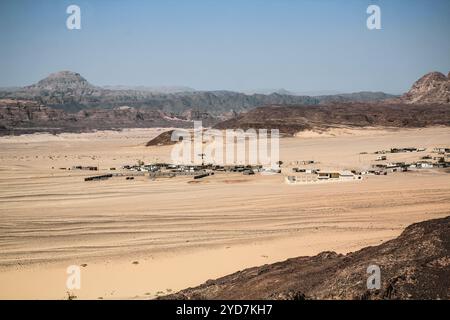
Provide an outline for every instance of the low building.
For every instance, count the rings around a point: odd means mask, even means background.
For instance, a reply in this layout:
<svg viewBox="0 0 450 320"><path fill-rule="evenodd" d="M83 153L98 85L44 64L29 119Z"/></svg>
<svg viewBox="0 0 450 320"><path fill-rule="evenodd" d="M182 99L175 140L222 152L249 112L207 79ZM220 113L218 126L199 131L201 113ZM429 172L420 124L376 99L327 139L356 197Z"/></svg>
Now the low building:
<svg viewBox="0 0 450 320"><path fill-rule="evenodd" d="M340 173L340 177L338 177L342 180L346 180L346 181L350 180L361 179L361 176L359 175L355 175L353 172L349 171L344 171Z"/></svg>
<svg viewBox="0 0 450 320"><path fill-rule="evenodd" d="M426 169L433 168L433 164L428 162L419 162L416 164L418 168Z"/></svg>
<svg viewBox="0 0 450 320"><path fill-rule="evenodd" d="M318 175L318 179L324 179L322 180L331 179L339 179L340 177L340 173L338 172L319 172Z"/></svg>
<svg viewBox="0 0 450 320"><path fill-rule="evenodd" d="M417 152L418 150L417 148L411 147L408 147L404 148L391 148L390 151L392 153L396 153L413 152Z"/></svg>
<svg viewBox="0 0 450 320"><path fill-rule="evenodd" d="M435 150L434 151L441 154L450 153L450 148L442 147L437 147L433 149Z"/></svg>

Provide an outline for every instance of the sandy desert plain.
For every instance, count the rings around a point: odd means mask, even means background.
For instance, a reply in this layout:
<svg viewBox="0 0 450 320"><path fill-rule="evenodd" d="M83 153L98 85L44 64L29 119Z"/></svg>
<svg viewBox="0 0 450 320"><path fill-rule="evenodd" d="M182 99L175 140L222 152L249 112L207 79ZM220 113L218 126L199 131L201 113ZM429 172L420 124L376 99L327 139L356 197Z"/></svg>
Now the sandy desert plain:
<svg viewBox="0 0 450 320"><path fill-rule="evenodd" d="M100 173L142 160L146 162L169 161L171 146L145 147L145 143L160 133L162 129L128 129L121 131L103 131L92 133L40 134L0 137L0 299L67 299L66 268L70 265L81 265L81 289L70 293L81 299L148 299L191 286L246 268L304 255L312 255L328 250L344 253L380 243L398 236L406 226L412 223L450 215L450 176L446 169L433 169L389 174L385 176L366 176L360 181L304 185L287 185L282 175L264 176L245 176L239 173L218 174L192 183L192 177L150 180L147 176L128 180L123 177L115 177L105 181L83 181L92 172L59 170L77 165L100 166ZM396 147L426 147L426 152L391 154L388 161L417 160L435 147L448 146L450 141L450 129L441 127L416 129L336 129L324 134L308 132L280 140L280 159L285 162L310 159L320 163L321 168L348 169L368 169L375 159L374 151Z"/></svg>

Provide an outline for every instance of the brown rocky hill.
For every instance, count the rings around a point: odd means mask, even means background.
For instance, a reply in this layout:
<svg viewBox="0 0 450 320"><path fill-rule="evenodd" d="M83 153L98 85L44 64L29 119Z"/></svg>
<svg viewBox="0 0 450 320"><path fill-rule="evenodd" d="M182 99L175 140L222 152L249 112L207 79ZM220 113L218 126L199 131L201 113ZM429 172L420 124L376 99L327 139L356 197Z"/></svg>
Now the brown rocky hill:
<svg viewBox="0 0 450 320"><path fill-rule="evenodd" d="M382 127L422 127L438 125L450 126L450 81L448 76L438 72L432 72L425 75L415 82L410 91L399 98L385 99L380 99L376 102L351 102L334 98L321 100L319 105L272 105L251 110L217 124L216 129L240 128L245 129L252 128L279 129L281 133L292 135L299 131L316 129L320 130L329 128L346 126L351 127L365 127L369 126Z"/></svg>
<svg viewBox="0 0 450 320"><path fill-rule="evenodd" d="M47 77L39 81L35 84L23 88L29 91L39 93L43 91L46 92L54 92L59 93L64 91L68 92L73 96L93 93L96 90L101 90L101 88L98 88L89 83L89 82L78 73L76 73L69 71L59 71L61 72L52 73Z"/></svg>
<svg viewBox="0 0 450 320"><path fill-rule="evenodd" d="M397 238L377 246L369 247L344 255L333 252L323 252L315 256L293 258L282 262L251 268L214 280L210 280L198 287L186 289L160 299L287 299L291 300L300 299L450 299L450 217L413 224L406 228L402 234ZM368 265L379 265L381 272L381 290L367 290L367 276Z"/></svg>
<svg viewBox="0 0 450 320"><path fill-rule="evenodd" d="M111 109L89 109L80 111L76 113L68 113L62 110L48 107L33 101L23 100L0 99L0 135L32 133L35 132L48 132L52 133L69 132L76 132L107 129L135 128L142 127L187 127L192 125L192 122L167 115L162 111L147 109L142 110L131 107L124 106Z"/></svg>
<svg viewBox="0 0 450 320"><path fill-rule="evenodd" d="M410 90L400 98L404 103L438 104L450 104L450 71L447 77L439 72L432 72L425 75L415 82Z"/></svg>
<svg viewBox="0 0 450 320"><path fill-rule="evenodd" d="M279 129L282 134L291 135L303 130L317 129L321 130L336 127L404 127L408 128L434 126L439 125L450 126L450 106L439 104L428 104L424 105L412 104L350 103L335 103L327 105L312 105L270 106L257 108L246 113L241 114L234 118L218 123L214 128L221 129L235 129L240 128L245 130L251 128Z"/></svg>
<svg viewBox="0 0 450 320"><path fill-rule="evenodd" d="M321 130L334 127L366 127L370 126L389 127L422 127L438 125L450 126L450 106L442 104L437 105L399 104L337 103L326 105L271 106L258 108L235 116L231 119L217 123L218 119L202 112L198 114L191 112L187 115L178 116L151 109L140 109L125 106L108 109L90 109L82 110L76 113L68 113L62 110L51 108L33 101L22 100L0 99L0 135L39 132L77 132L94 130L148 127L169 127L186 128L193 127L193 120L202 120L204 126L217 125L213 126L219 129L240 128L244 129L253 128L279 129L282 134L291 135L303 130L312 129Z"/></svg>
<svg viewBox="0 0 450 320"><path fill-rule="evenodd" d="M26 133L40 131L41 127L53 127L58 128L57 124L65 123L66 127L76 123L76 117L72 115L67 114L63 111L50 108L33 101L22 100L0 99L0 135L11 134L15 132Z"/></svg>
<svg viewBox="0 0 450 320"><path fill-rule="evenodd" d="M168 145L172 145L176 143L176 141L172 141L172 134L174 131L175 130L170 130L162 133L156 137L146 143L146 146L153 146Z"/></svg>

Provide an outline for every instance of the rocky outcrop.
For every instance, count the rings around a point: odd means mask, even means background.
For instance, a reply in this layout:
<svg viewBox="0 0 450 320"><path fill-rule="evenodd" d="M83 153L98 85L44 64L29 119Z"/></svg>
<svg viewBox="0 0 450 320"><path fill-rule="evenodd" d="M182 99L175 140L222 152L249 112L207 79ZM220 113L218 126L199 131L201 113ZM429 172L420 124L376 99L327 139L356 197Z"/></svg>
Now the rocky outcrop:
<svg viewBox="0 0 450 320"><path fill-rule="evenodd" d="M450 126L450 108L445 105L389 104L349 103L334 103L327 105L314 105L306 106L302 105L290 106L269 106L254 109L246 113L241 114L234 118L218 123L214 128L223 129L279 129L281 134L292 135L300 131L317 129L322 130L338 127L390 127L409 128L433 126L439 125Z"/></svg>
<svg viewBox="0 0 450 320"><path fill-rule="evenodd" d="M257 108L239 115L233 114L233 118L223 121L206 113L189 111L181 115L168 114L162 111L144 108L140 109L128 106L124 106L108 109L95 108L82 110L75 113L68 113L62 110L48 107L33 101L22 100L0 99L0 134L17 134L37 132L74 132L96 130L128 128L161 127L193 128L193 120L202 120L204 127L212 126L218 129L279 129L283 135L293 135L300 131L307 130L324 130L337 127L385 127L414 128L440 125L445 126L450 126L450 109L447 105L385 104L339 103L324 105L272 106Z"/></svg>
<svg viewBox="0 0 450 320"><path fill-rule="evenodd" d="M435 104L450 104L450 72L448 76L446 76L439 72L432 72L425 75L415 82L412 87L407 93L402 96L401 100L407 103Z"/></svg>
<svg viewBox="0 0 450 320"><path fill-rule="evenodd" d="M48 132L52 133L69 132L76 132L96 130L150 127L191 127L193 122L171 117L162 111L145 109L140 110L132 107L125 106L109 109L88 109L80 111L76 113L68 113L62 110L48 107L34 101L22 100L0 99L0 135L19 134L38 132Z"/></svg>
<svg viewBox="0 0 450 320"><path fill-rule="evenodd" d="M177 143L177 141L173 141L172 138L172 134L174 131L175 130L171 130L164 132L159 135L148 142L147 141L146 147L153 146L172 145L176 143Z"/></svg>
<svg viewBox="0 0 450 320"><path fill-rule="evenodd" d="M28 124L32 124L35 126L58 122L64 122L68 123L76 121L76 117L68 114L61 110L57 110L45 106L34 101L22 100L0 99L0 124L4 128L11 128L25 126Z"/></svg>
<svg viewBox="0 0 450 320"><path fill-rule="evenodd" d="M33 85L24 88L25 89L38 92L41 91L63 93L67 92L71 92L75 95L79 95L92 93L97 88L89 83L86 79L82 77L79 73L75 73L70 71L61 71L52 74Z"/></svg>
<svg viewBox="0 0 450 320"><path fill-rule="evenodd" d="M281 262L248 269L214 280L210 280L198 287L186 289L160 299L271 299L292 300L315 299L450 299L450 217L418 223L407 227L398 238L373 247L369 247L344 255L333 252L323 252L313 257L298 257ZM367 269L370 264L379 266L381 273L381 289L367 289Z"/></svg>
<svg viewBox="0 0 450 320"><path fill-rule="evenodd" d="M363 102L371 103L395 98L395 95L387 94L383 92L372 92L362 91L364 92L359 92L344 94L325 95L317 96L316 97L320 102L320 104L340 103Z"/></svg>

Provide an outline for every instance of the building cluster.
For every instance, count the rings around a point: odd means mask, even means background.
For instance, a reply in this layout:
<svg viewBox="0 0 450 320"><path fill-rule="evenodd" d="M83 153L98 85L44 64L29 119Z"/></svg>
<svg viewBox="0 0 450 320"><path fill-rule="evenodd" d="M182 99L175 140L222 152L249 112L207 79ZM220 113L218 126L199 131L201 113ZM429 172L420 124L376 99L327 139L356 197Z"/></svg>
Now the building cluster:
<svg viewBox="0 0 450 320"><path fill-rule="evenodd" d="M450 167L450 148L439 147L433 149L432 153L437 153L439 156L433 156L429 154L422 156L420 160L407 163L408 162L397 162L381 164L376 164L372 166L373 170L370 170L364 173L371 174L386 174L390 172L403 172L411 170L421 169L442 168L446 168ZM427 150L424 148L417 148L412 147L408 148L393 148L388 151L378 151L374 154L386 153L415 152L421 152ZM387 156L378 156L375 161L383 161L387 160Z"/></svg>
<svg viewBox="0 0 450 320"><path fill-rule="evenodd" d="M387 162L387 158L386 153L415 152L421 152L427 150L423 148L407 147L409 148L392 148L389 150L374 152L379 155L374 161L380 162L372 165L371 169L363 171L349 170L337 171L333 170L329 171L323 171L318 168L311 168L311 165L317 165L318 163L312 160L295 161L290 164L296 166L291 168L289 173L285 175L285 181L290 184L295 184L321 182L350 181L362 180L363 175L386 175L389 173L411 171L421 169L442 168L446 168L450 167L450 148L436 148L431 152L439 154L437 156L427 155L422 156L419 161L407 162ZM184 165L180 164L159 163L146 164L139 160L138 164L132 165L126 165L121 168L127 171L126 173L117 173L85 178L86 181L104 180L114 176L124 176L128 177L136 175L147 175L153 179L160 177L193 176L197 180L212 175L216 172L233 173L240 173L244 175L253 175L257 173L264 175L280 174L282 172L279 166L272 168L266 168L260 165L233 165L225 166L210 164L193 165L193 164ZM74 166L71 170L83 170L98 171L98 167L92 167Z"/></svg>
<svg viewBox="0 0 450 320"><path fill-rule="evenodd" d="M78 170L93 171L97 171L99 170L97 166L86 166L76 165L78 166L73 166L70 168L65 167L61 167L58 169L63 170L67 170L69 171L74 170L72 171ZM54 169L54 167L51 168Z"/></svg>
<svg viewBox="0 0 450 320"><path fill-rule="evenodd" d="M194 165L183 165L164 163L156 163L152 164L146 164L130 165L126 165L121 168L132 171L149 172L155 173L159 172L164 173L172 173L175 175L179 174L181 175L185 175L189 174L194 175L198 173L209 172L236 172L241 173L245 175L251 175L257 172L263 172L266 170L260 165L243 165L223 166L210 164Z"/></svg>
<svg viewBox="0 0 450 320"><path fill-rule="evenodd" d="M94 171L98 171L98 167L96 166L83 166L77 165L79 166L74 166L73 165L72 170L81 170Z"/></svg>
<svg viewBox="0 0 450 320"><path fill-rule="evenodd" d="M194 179L200 179L205 177L214 175L215 172L232 173L240 173L244 175L253 175L258 172L263 175L280 174L281 170L279 167L275 168L265 168L261 165L239 165L223 166L210 164L196 165L181 165L166 163L157 163L149 164L139 163L135 165L125 165L121 168L127 172L116 173L105 175L94 176L85 178L85 181L91 181L104 180L113 177L125 176L128 180L132 180L127 177L148 175L150 179L161 178L170 178L178 176L193 176Z"/></svg>
<svg viewBox="0 0 450 320"><path fill-rule="evenodd" d="M432 152L438 154L437 156L427 155L421 157L419 161L405 162L387 162L387 158L386 153L417 152L422 152L427 149L423 148L407 147L409 148L392 148L389 150L376 151L375 154L380 155L374 160L378 162L382 161L385 163L379 163L373 164L371 169L362 171L351 170L337 171L327 171L325 172L318 168L294 167L290 173L285 176L286 183L291 184L317 183L322 182L353 181L362 180L363 175L387 175L388 173L412 171L421 169L446 168L450 168L450 148L434 148ZM292 164L300 164L307 165L317 163L313 161L297 161ZM366 151L360 154L367 154Z"/></svg>
<svg viewBox="0 0 450 320"><path fill-rule="evenodd" d="M385 174L393 172L403 172L415 170L420 169L445 168L450 167L450 161L446 161L444 160L436 162L426 161L420 160L422 161L418 161L409 163L403 162L398 162L383 164L377 164L373 166L373 170L369 170L366 174Z"/></svg>
<svg viewBox="0 0 450 320"><path fill-rule="evenodd" d="M449 155L450 153L450 148L444 147L438 147L433 149L434 152L440 154L444 154Z"/></svg>
<svg viewBox="0 0 450 320"><path fill-rule="evenodd" d="M300 172L303 174L297 175L289 175L285 176L285 182L289 184L297 184L314 183L329 182L348 181L363 180L360 172L346 170L342 171L328 171L324 172L319 169L315 169L311 170L306 168L307 171L299 170L293 172Z"/></svg>
<svg viewBox="0 0 450 320"><path fill-rule="evenodd" d="M332 182L343 181L362 180L361 173L354 171L347 170L341 171L324 171L319 168L303 167L298 167L298 165L308 166L309 165L318 165L319 163L313 160L304 160L300 161L295 161L290 163L295 166L291 170L285 177L285 182L289 184L302 184L309 183Z"/></svg>
<svg viewBox="0 0 450 320"><path fill-rule="evenodd" d="M426 148L407 147L404 147L400 148L392 148L389 150L384 150L376 151L375 154L380 154L393 153L397 153L416 152L422 152L426 150Z"/></svg>

